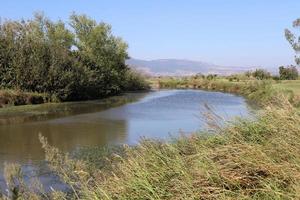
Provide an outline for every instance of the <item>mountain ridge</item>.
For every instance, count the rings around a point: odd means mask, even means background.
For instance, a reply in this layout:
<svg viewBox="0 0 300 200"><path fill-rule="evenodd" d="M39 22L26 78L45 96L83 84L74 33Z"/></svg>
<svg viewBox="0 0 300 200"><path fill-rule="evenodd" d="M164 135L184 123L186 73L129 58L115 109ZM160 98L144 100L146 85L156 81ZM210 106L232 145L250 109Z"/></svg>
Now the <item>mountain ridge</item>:
<svg viewBox="0 0 300 200"><path fill-rule="evenodd" d="M126 61L126 64L131 67L150 75L159 76L169 75L170 76L180 76L193 75L199 73L204 74L208 74L229 75L235 73L241 73L251 69L250 68L233 66L230 67L226 66L222 66L206 62L184 59L171 59L173 58L165 59L160 59L146 60L131 58Z"/></svg>

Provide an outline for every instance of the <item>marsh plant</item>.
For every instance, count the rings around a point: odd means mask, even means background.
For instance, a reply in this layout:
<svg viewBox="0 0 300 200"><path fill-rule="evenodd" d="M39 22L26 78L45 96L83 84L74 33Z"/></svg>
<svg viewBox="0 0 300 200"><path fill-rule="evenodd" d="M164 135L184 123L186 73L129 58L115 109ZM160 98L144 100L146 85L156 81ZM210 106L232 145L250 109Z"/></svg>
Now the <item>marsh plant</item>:
<svg viewBox="0 0 300 200"><path fill-rule="evenodd" d="M8 175L6 177L10 191L10 197L14 193L16 199L27 199L28 194L37 199L93 199L235 199L300 199L300 161L299 157L300 151L300 112L286 100L283 101L284 97L273 99L273 103L265 106L265 111L258 116L256 120L237 120L230 126L216 129L214 134L203 132L175 139L170 142L165 142L154 140L142 140L139 145L130 147L126 146L113 150L97 148L87 149L73 157L48 144L46 137L40 136L40 140L45 151L46 159L53 172L59 175L70 188L69 192L53 191L46 194L30 190L19 181L20 169L12 165L7 168ZM16 187L18 192L14 192Z"/></svg>

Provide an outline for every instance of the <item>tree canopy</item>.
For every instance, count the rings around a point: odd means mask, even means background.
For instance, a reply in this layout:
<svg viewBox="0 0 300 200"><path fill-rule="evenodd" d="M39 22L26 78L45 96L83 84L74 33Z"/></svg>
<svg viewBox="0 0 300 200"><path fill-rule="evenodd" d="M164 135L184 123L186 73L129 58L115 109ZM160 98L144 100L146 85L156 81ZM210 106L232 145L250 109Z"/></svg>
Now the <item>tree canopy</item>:
<svg viewBox="0 0 300 200"><path fill-rule="evenodd" d="M300 36L297 36L290 31L289 29L285 29L285 36L287 40L291 45L296 54L295 57L295 62L298 64L296 65L300 65ZM293 27L297 29L300 29L300 18L298 19L296 19L293 23Z"/></svg>
<svg viewBox="0 0 300 200"><path fill-rule="evenodd" d="M295 66L291 66L283 67L285 66L281 66L279 67L279 71L280 79L283 80L294 80L298 79L298 72Z"/></svg>
<svg viewBox="0 0 300 200"><path fill-rule="evenodd" d="M5 88L48 93L62 100L88 99L102 97L120 92L125 89L128 80L125 80L129 70L124 61L128 58L127 48L129 46L120 38L113 35L111 30L111 26L103 22L99 23L85 15L78 15L74 13L71 15L68 23L61 21L52 21L40 13L34 15L33 19L16 21L10 20L6 20L0 23L0 87Z"/></svg>

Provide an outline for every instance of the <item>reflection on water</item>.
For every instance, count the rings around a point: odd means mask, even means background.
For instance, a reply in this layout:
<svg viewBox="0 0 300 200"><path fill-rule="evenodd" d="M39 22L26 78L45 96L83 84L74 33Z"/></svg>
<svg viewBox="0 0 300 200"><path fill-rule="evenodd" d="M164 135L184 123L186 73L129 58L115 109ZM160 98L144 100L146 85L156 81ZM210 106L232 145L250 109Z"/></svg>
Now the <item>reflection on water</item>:
<svg viewBox="0 0 300 200"><path fill-rule="evenodd" d="M144 93L131 93L103 100L71 103L41 105L28 109L24 106L25 111L21 109L2 111L0 114L0 164L7 162L18 162L24 165L34 163L43 159L44 155L38 140L38 134L40 133L48 138L49 143L65 151L72 151L79 147L86 146L100 146L112 144L136 144L141 137L167 139L170 134L175 135L181 130L187 133L203 128L205 125L203 120L201 120L201 112L205 112L206 108L203 104L207 104L214 109L214 112L223 118L230 119L236 116L244 116L248 114L247 104L244 99L238 96L216 92L210 92L195 90L161 90L159 91Z"/></svg>
<svg viewBox="0 0 300 200"><path fill-rule="evenodd" d="M25 111L15 111L4 112L0 114L0 120L3 124L0 124L0 162L6 161L11 162L19 162L23 163L29 161L29 162L43 159L44 155L38 140L38 134L40 133L48 138L50 144L52 144L65 151L71 151L77 147L82 146L87 146L104 145L112 143L123 143L126 139L126 120L113 120L100 119L90 120L89 116L96 112L100 112L107 109L120 106L132 102L137 101L147 95L147 93L132 93L103 100L82 102L43 105L33 109L29 109ZM81 120L77 120L80 115L86 116ZM87 116L83 114L88 113Z"/></svg>
<svg viewBox="0 0 300 200"><path fill-rule="evenodd" d="M139 100L140 99L147 95L147 93L129 93L125 95L112 97L100 100L91 101L75 102L61 103L45 104L30 106L22 106L6 108L0 110L0 126L2 125L22 123L29 122L37 121L46 120L73 115L88 113L98 112L103 110Z"/></svg>

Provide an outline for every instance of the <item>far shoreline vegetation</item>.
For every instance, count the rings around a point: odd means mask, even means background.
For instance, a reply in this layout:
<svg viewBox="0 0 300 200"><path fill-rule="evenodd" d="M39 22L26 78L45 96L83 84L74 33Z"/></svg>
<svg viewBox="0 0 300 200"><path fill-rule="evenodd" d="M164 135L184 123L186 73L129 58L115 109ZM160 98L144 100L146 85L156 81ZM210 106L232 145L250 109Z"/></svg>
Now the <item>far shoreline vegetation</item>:
<svg viewBox="0 0 300 200"><path fill-rule="evenodd" d="M144 138L137 146L124 146L101 148L89 148L71 155L49 145L46 138L40 135L40 139L45 153L45 158L53 173L57 174L71 190L67 191L55 191L45 192L39 183L28 185L24 180L21 166L17 164L6 164L4 174L8 189L7 194L0 194L0 199L131 199L262 199L300 199L300 88L300 81L296 67L279 67L279 76L272 76L262 69L226 77L200 74L189 77L156 77L147 79L154 88L189 88L236 93L260 104L264 112L259 114L255 120L243 119L238 120L225 127L216 126L210 131L199 131L190 136L183 136L168 142ZM112 36L108 24L99 24L83 15L74 15L70 17L74 32L67 30L63 22L52 22L38 14L34 20L25 22L6 21L0 27L0 41L1 75L2 96L11 93L14 97L15 90L24 91L19 94L24 95L25 103L39 103L40 94L46 94L50 101L65 101L101 98L121 93L123 91L148 88L148 81L126 67L125 60L128 56L126 51L127 45L119 38ZM292 33L286 30L286 38L297 49L300 45L295 45ZM296 20L294 26L300 26L300 20ZM296 58L296 63L299 64L300 60Z"/></svg>
<svg viewBox="0 0 300 200"><path fill-rule="evenodd" d="M209 75L198 74L193 76L183 77L154 77L149 80L152 87L157 88L191 89L199 89L213 91L227 92L244 96L245 98L258 104L263 105L274 97L280 94L284 94L292 104L299 108L300 104L300 81L298 72L295 66L282 67L282 65L279 69L279 76L273 76L265 70L261 69L257 69L253 71L248 71L242 74L235 74L227 76L220 76L216 74L207 74Z"/></svg>

